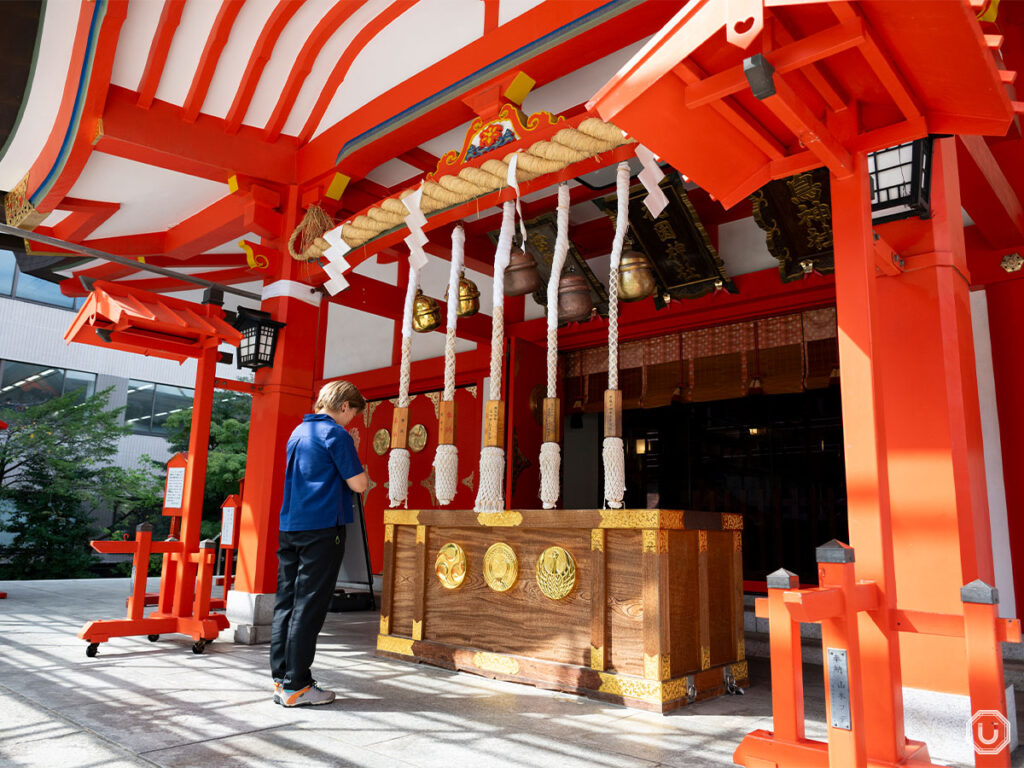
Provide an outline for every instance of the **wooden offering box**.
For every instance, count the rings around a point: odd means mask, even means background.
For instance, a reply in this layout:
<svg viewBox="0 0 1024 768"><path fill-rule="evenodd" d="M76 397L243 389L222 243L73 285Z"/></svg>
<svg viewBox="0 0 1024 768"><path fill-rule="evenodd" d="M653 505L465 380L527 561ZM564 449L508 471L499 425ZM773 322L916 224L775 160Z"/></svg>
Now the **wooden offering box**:
<svg viewBox="0 0 1024 768"><path fill-rule="evenodd" d="M385 512L384 582L377 654L566 691L660 712L724 693L728 687L747 685L743 627L741 519L740 515L644 509L640 510L527 510L485 514L448 510L389 510Z"/></svg>

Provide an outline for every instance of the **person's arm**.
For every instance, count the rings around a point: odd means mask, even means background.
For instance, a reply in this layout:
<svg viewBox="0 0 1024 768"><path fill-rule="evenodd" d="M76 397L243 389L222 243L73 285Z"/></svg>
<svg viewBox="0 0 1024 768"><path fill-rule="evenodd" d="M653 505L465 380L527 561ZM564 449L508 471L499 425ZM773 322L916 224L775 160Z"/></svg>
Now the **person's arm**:
<svg viewBox="0 0 1024 768"><path fill-rule="evenodd" d="M345 481L348 486L354 493L361 494L367 490L368 486L368 478L366 472L363 471L359 474L345 479Z"/></svg>
<svg viewBox="0 0 1024 768"><path fill-rule="evenodd" d="M349 488L355 493L361 494L368 489L368 477L359 460L352 437L345 430L338 430L329 441L328 447L339 472Z"/></svg>

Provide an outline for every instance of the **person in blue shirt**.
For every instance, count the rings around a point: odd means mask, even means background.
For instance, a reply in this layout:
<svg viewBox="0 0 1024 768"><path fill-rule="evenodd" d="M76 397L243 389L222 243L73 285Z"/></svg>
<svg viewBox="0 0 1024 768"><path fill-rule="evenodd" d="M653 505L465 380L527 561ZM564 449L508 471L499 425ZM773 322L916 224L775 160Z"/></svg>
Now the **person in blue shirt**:
<svg viewBox="0 0 1024 768"><path fill-rule="evenodd" d="M353 493L363 494L368 486L367 476L359 460L353 439L345 428L365 407L365 401L355 386L345 381L331 381L321 389L312 414L307 414L288 439L284 495L280 516L278 580L271 639L270 661L274 684L274 701L287 707L330 704L336 695L319 687L310 672L315 653L317 637L323 625L332 598L345 547L346 524L353 521Z"/></svg>

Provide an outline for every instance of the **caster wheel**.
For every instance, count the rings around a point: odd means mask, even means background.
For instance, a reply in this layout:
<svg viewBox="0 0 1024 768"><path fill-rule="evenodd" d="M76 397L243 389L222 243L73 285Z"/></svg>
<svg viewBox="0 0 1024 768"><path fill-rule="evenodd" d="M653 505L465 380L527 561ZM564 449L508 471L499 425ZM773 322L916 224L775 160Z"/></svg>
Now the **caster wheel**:
<svg viewBox="0 0 1024 768"><path fill-rule="evenodd" d="M150 642L157 642L159 639L160 635L156 634L151 634L147 636L147 638Z"/></svg>
<svg viewBox="0 0 1024 768"><path fill-rule="evenodd" d="M86 650L86 657L92 658L96 656L98 651L99 643L90 643Z"/></svg>
<svg viewBox="0 0 1024 768"><path fill-rule="evenodd" d="M202 639L195 642L192 647L192 652L195 654L202 654L204 651L208 641L206 639Z"/></svg>

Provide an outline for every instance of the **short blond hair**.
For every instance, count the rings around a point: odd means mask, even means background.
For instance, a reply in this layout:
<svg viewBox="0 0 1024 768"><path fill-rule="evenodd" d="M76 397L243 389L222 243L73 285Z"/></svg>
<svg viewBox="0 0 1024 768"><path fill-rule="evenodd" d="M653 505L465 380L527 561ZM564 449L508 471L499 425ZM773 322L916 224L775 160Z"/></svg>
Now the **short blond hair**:
<svg viewBox="0 0 1024 768"><path fill-rule="evenodd" d="M335 411L340 410L343 404L348 403L350 408L356 411L363 411L367 405L365 399L354 385L344 380L336 380L325 384L321 389L315 404L314 411L318 412L326 410Z"/></svg>

